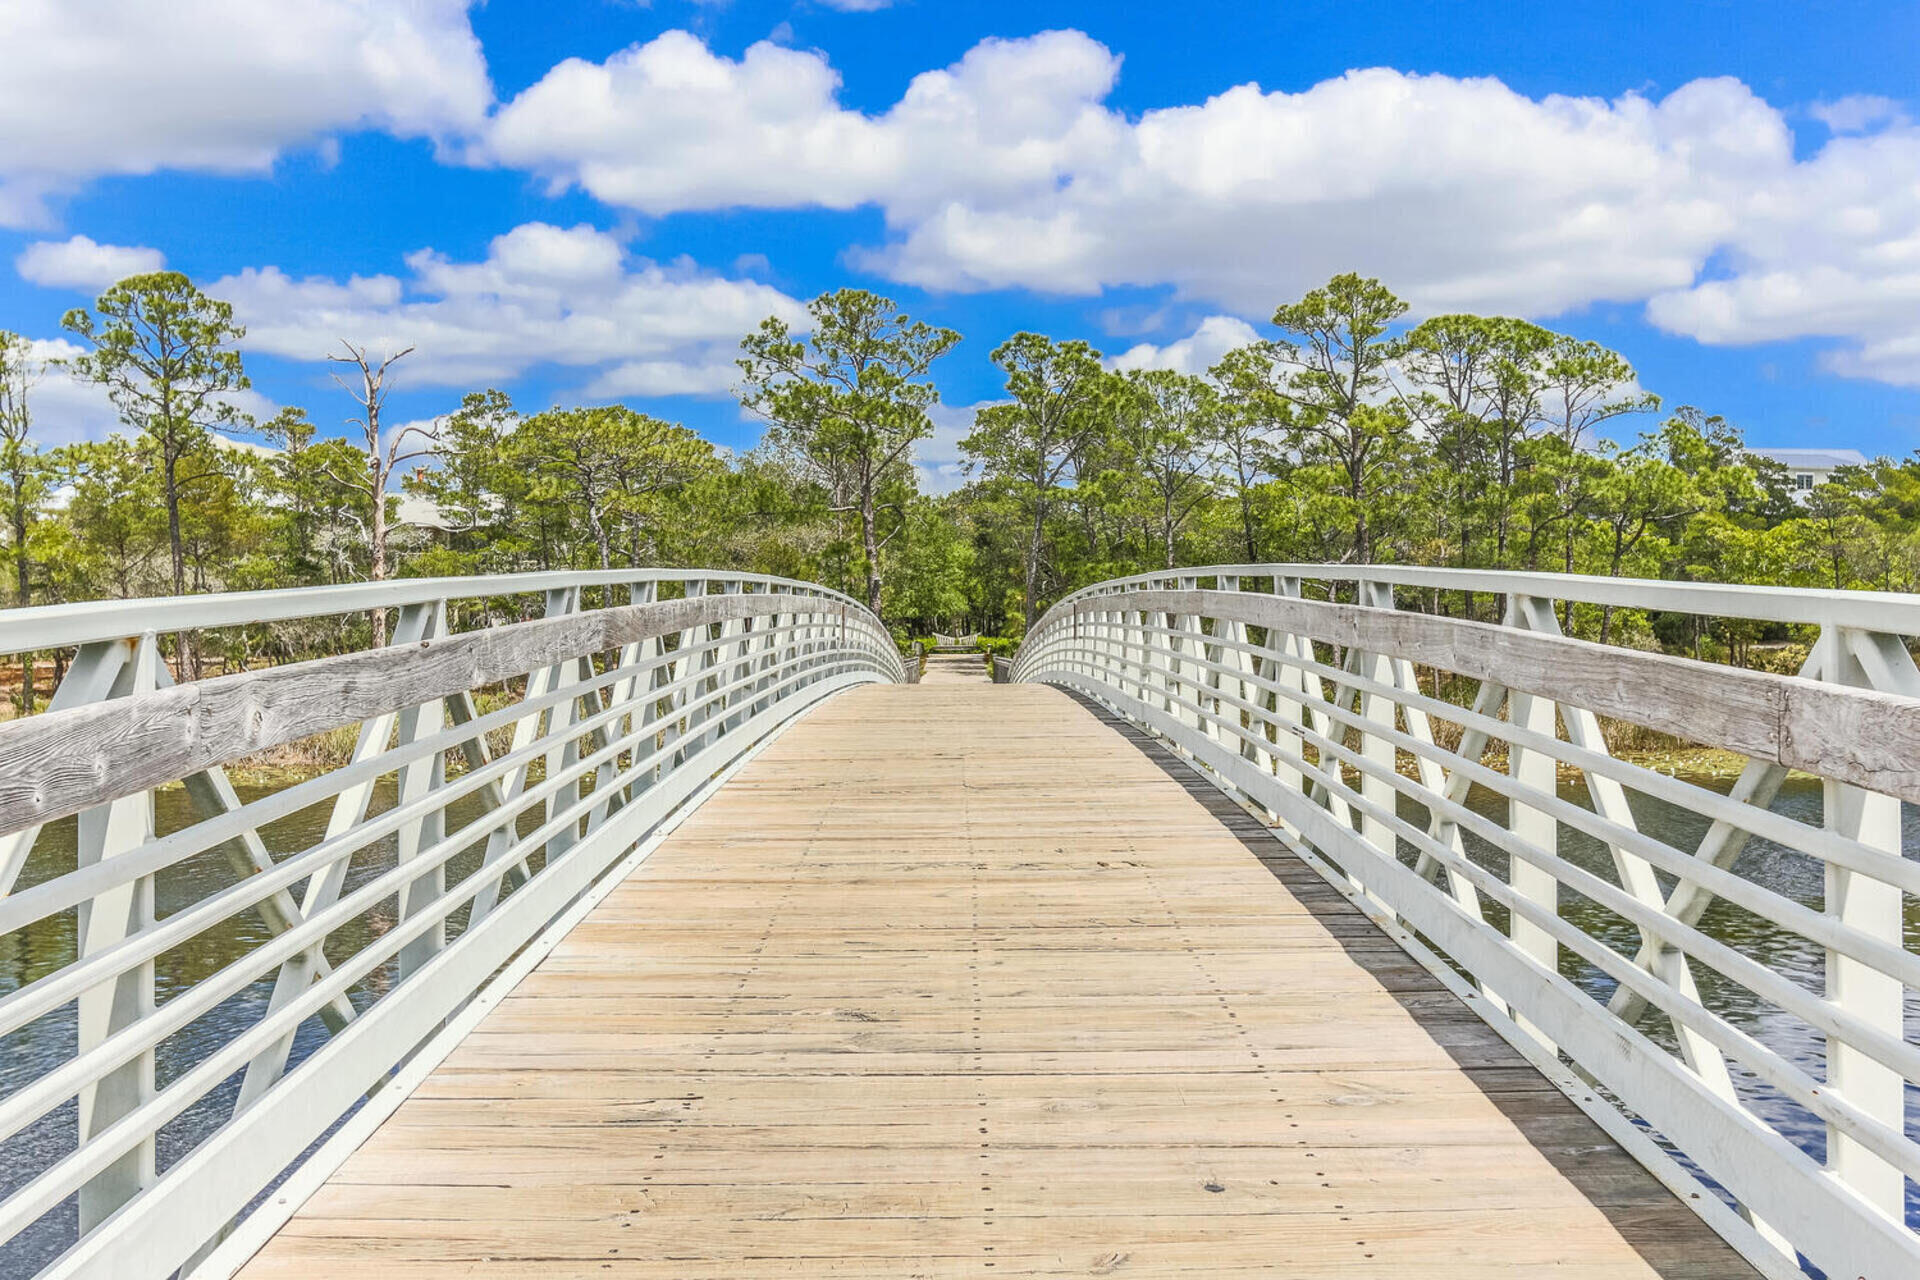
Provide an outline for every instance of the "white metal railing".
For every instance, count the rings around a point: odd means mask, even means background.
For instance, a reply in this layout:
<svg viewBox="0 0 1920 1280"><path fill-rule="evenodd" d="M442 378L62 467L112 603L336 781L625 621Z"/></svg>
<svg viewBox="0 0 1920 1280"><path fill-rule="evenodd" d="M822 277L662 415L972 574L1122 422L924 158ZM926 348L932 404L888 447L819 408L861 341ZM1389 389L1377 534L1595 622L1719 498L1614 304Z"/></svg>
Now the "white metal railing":
<svg viewBox="0 0 1920 1280"><path fill-rule="evenodd" d="M1920 801L1920 679L1907 644L1920 630L1920 597L1376 566L1241 565L1184 569L1099 584L1060 601L1028 633L1012 676L1080 691L1161 738L1265 815L1287 841L1420 951L1437 954L1467 1000L1564 1082L1593 1081L1575 1097L1766 1271L1792 1271L1796 1252L1831 1276L1887 1278L1920 1275L1920 1239L1906 1222L1920 1151L1906 1127L1904 1092L1920 1080L1920 1053L1903 1022L1920 964L1906 921L1920 893L1920 863L1903 856L1901 800ZM1564 637L1556 601L1818 626L1804 670L1790 678ZM1603 717L1739 753L1747 762L1728 792L1614 758L1603 736ZM1770 810L1791 769L1821 778L1821 801L1810 821ZM1500 596L1502 623L1470 622L1397 606L1403 606ZM1649 1127L1734 1200L1739 1218L1638 1127ZM1810 975L1769 962L1786 951L1814 957ZM1690 818L1650 831L1635 806ZM1775 940L1771 950L1742 940L1756 930Z"/></svg>
<svg viewBox="0 0 1920 1280"><path fill-rule="evenodd" d="M74 646L78 652L47 713L0 725L0 944L64 937L66 950L0 997L0 1046L66 1037L71 1050L24 1069L15 1061L0 1108L0 1144L52 1123L72 1137L31 1168L17 1146L6 1155L11 1191L0 1203L0 1241L13 1241L77 1203L78 1237L41 1274L110 1277L226 1274L245 1250L218 1247L230 1224L351 1112L349 1128L394 1105L397 1079L432 1057L454 1026L554 942L583 901L607 890L757 746L819 700L853 684L904 679L898 650L878 620L852 599L804 583L706 571L632 571L439 580L25 610L0 615L0 653ZM341 614L381 606L399 609L389 646L174 685L155 634ZM358 725L351 762L244 802L222 768L251 753ZM544 618L453 633L450 602L534 593L545 600ZM156 825L156 791L182 782L193 816L176 830ZM38 836L67 820L77 858L33 857ZM226 869L212 880L182 874L211 857ZM289 845L283 831L305 814L310 834ZM157 986L157 968L182 969L191 979Z"/></svg>

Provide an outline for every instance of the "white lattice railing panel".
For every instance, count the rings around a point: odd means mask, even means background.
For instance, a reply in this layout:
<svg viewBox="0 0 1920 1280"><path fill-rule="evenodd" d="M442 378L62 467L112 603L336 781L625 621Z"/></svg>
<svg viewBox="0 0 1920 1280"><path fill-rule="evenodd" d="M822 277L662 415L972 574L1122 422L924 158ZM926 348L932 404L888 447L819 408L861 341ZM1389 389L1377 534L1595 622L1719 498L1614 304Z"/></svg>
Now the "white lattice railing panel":
<svg viewBox="0 0 1920 1280"><path fill-rule="evenodd" d="M1468 979L1460 989L1549 1066L1569 1065L1728 1194L1744 1221L1645 1140L1634 1148L1674 1185L1710 1202L1706 1216L1769 1269L1792 1268L1797 1252L1832 1277L1920 1275L1920 1239L1908 1224L1920 1153L1906 1122L1905 1091L1920 1082L1920 1049L1906 1037L1905 1012L1920 984L1920 959L1906 926L1920 891L1920 863L1902 853L1902 800L1920 801L1920 679L1906 641L1920 631L1920 598L1387 567L1224 566L1104 583L1061 601L1028 633L1012 676L1078 690L1156 734L1266 815L1289 842ZM1792 678L1579 641L1562 636L1556 605L1563 603L1783 622L1819 628L1803 671ZM1748 763L1726 792L1609 755L1603 718L1739 753ZM1820 778L1821 801L1812 817L1772 811L1790 770ZM1437 615L1440 595L1503 601L1499 625ZM1825 957L1812 974L1774 962L1786 952ZM1650 804L1687 821L1637 822ZM1773 852L1757 866L1739 855L1757 841ZM1608 1110L1609 1127L1633 1144L1637 1135Z"/></svg>
<svg viewBox="0 0 1920 1280"><path fill-rule="evenodd" d="M0 941L56 939L54 953L0 999L0 1045L69 1045L8 1073L0 1120L10 1184L0 1207L0 1240L14 1241L78 1206L72 1241L42 1272L50 1276L165 1276L184 1265L215 1275L229 1225L369 1095L416 1065L447 1028L556 938L582 900L616 880L756 746L822 698L855 684L905 678L886 629L855 601L802 583L694 571L432 581L21 611L0 619L0 651L73 647L77 654L48 712L0 727ZM389 646L175 685L158 637L182 626L229 629L378 607L399 610ZM223 767L252 753L358 725L350 762L243 801ZM455 632L448 621L481 597L527 599L544 601L543 618ZM182 783L192 816L161 830L155 798ZM72 834L72 865L39 837L64 825ZM209 857L225 859L225 874L182 878ZM288 846L284 830L301 821L313 834ZM26 1144L52 1127L70 1139Z"/></svg>

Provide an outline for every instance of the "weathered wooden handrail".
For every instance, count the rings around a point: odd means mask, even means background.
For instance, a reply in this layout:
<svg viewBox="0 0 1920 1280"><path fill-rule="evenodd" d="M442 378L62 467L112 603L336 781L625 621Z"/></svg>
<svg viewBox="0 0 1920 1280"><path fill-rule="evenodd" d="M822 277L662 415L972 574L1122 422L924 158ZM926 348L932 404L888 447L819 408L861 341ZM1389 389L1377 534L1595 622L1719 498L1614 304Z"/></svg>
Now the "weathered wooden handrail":
<svg viewBox="0 0 1920 1280"><path fill-rule="evenodd" d="M220 1241L235 1218L280 1178L314 1177L329 1157L302 1155L337 1124L369 1124L406 1091L390 1084L447 1051L447 1028L544 952L582 905L605 891L761 743L822 698L858 683L905 678L892 638L860 604L813 586L754 576L634 571L323 589L314 616L399 605L393 641L388 647L173 686L153 630L299 617L296 592L143 603L0 614L0 649L79 646L54 710L0 726L0 895L26 870L25 887L0 898L0 937L63 936L61 921L78 919L68 954L0 998L0 1047L77 1033L75 1048L17 1073L0 1104L0 1143L45 1126L77 1100L78 1141L22 1173L0 1205L0 1240L12 1242L78 1194L79 1231L44 1276L224 1275ZM260 750L357 724L353 759L307 780L242 801L221 767ZM547 618L450 635L447 600L535 591L546 596ZM155 970L218 939L224 963L159 997ZM77 866L29 860L43 826L74 821ZM157 829L155 791L183 781L197 816L178 830ZM608 589L619 581L630 603L583 611L582 588ZM224 882L181 879L209 854L225 860ZM245 1220L242 1233L271 1226L272 1201ZM275 833L305 813L318 837ZM176 1159L162 1170L155 1157L163 1130ZM317 1017L329 1034L317 1045L301 1028ZM162 1052L175 1069L163 1085L155 1076ZM655 598L666 582L681 584L679 599Z"/></svg>
<svg viewBox="0 0 1920 1280"><path fill-rule="evenodd" d="M408 705L449 698L587 653L603 653L704 625L736 622L768 614L765 594L704 596L566 615L389 647L198 681L105 702L50 712L10 726L0 738L0 831L58 818L265 750ZM812 606L843 624L850 604Z"/></svg>
<svg viewBox="0 0 1920 1280"><path fill-rule="evenodd" d="M1126 596L1131 608L1175 616L1223 617L1351 650L1388 653L1421 666L1484 680L1580 706L1590 711L1811 773L1854 783L1920 802L1920 703L1916 698L1601 645L1565 636L1404 611L1344 605L1278 596L1210 591L1142 590ZM1074 602L1069 608L1083 619L1102 612L1099 598Z"/></svg>
<svg viewBox="0 0 1920 1280"><path fill-rule="evenodd" d="M1374 566L1197 567L1101 584L1067 597L1038 620L1016 658L1014 679L1055 683L1101 701L1179 749L1217 783L1261 810L1299 852L1443 971L1475 1006L1553 1074L1568 1062L1572 1095L1767 1271L1792 1271L1797 1253L1832 1275L1890 1277L1920 1273L1920 1237L1907 1223L1909 1186L1920 1177L1920 1146L1907 1131L1903 1090L1920 1082L1920 1048L1905 1038L1905 1003L1920 986L1920 956L1906 937L1905 910L1920 897L1920 862L1903 857L1900 797L1920 801L1920 679L1907 644L1920 629L1920 598ZM1564 600L1819 626L1801 675L1780 676L1578 641L1561 635L1555 602ZM1600 716L1743 754L1748 762L1729 793L1613 757ZM1700 925L1714 903L1827 956L1824 994ZM1755 838L1820 870L1825 901L1804 903L1736 860ZM1395 585L1430 607L1434 590L1505 597L1498 626L1396 608ZM1791 769L1823 779L1822 817L1808 823L1769 809ZM1697 841L1642 831L1629 797L1645 797L1697 816ZM1824 1149L1795 1145L1799 1116L1825 1131ZM1684 1166L1647 1139L1634 1117L1683 1154ZM1766 1009L1769 1034L1757 1035L1739 1009ZM1657 1039L1639 1029L1649 1011L1662 1016ZM1443 698L1439 676L1471 698Z"/></svg>

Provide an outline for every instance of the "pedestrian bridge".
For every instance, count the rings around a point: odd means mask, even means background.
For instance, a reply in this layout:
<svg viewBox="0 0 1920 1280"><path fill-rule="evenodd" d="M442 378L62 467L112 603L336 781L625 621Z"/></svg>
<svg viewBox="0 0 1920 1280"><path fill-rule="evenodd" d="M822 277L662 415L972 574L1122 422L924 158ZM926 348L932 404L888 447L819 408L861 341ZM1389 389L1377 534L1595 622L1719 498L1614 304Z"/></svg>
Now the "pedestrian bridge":
<svg viewBox="0 0 1920 1280"><path fill-rule="evenodd" d="M979 655L933 656L909 671L880 623L846 597L781 579L659 571L431 581L11 612L0 649L67 656L54 708L0 727L0 1272L54 1276L1537 1276L1913 1275L1920 1262L1908 1204L1920 1164L1905 1109L1920 1057L1907 1035L1920 865L1902 851L1902 799L1920 799L1920 598L1409 569L1232 565L1100 584L1037 620L1006 684L989 684ZM1567 639L1566 610L1679 614L1811 637L1796 677ZM1715 784L1615 759L1606 740L1629 725L1736 753L1740 776ZM301 742L324 767L289 785L258 785L234 766ZM273 635L342 636L337 657L274 665ZM352 652L350 622L375 606L398 611L389 646ZM243 671L173 682L178 631L203 663L233 654Z"/></svg>

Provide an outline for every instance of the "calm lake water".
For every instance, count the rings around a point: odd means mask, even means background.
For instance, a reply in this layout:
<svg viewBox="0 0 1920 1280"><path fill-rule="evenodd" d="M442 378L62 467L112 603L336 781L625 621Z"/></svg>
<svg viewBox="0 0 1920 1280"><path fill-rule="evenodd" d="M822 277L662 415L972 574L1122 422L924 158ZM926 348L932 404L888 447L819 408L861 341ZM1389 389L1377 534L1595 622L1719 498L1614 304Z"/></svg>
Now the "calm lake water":
<svg viewBox="0 0 1920 1280"><path fill-rule="evenodd" d="M1692 969L1704 1004L1741 1030L1819 1080L1825 1073L1825 1038L1801 1021L1695 960ZM1717 899L1698 922L1702 931L1818 995L1825 990L1825 950L1798 934ZM1750 839L1731 868L1741 877L1819 912L1825 905L1824 863L1756 836ZM1731 1061L1729 1067L1742 1102L1817 1159L1824 1159L1827 1139L1823 1122ZM1711 823L1706 818L1656 798L1628 793L1638 829L1677 849L1694 850ZM1561 915L1628 956L1638 948L1639 930L1610 912L1563 888L1560 897ZM1823 820L1823 787L1817 779L1791 775L1772 805L1772 811L1815 827ZM1561 826L1560 854L1611 883L1617 883L1611 856L1604 842ZM1618 984L1563 947L1559 953L1561 974L1604 1003ZM1907 860L1920 858L1920 808L1902 805L1902 851ZM1657 1012L1649 1012L1638 1028L1671 1052L1676 1046L1669 1022ZM1506 856L1468 834L1468 852L1478 863L1505 872ZM1920 903L1908 896L1904 903L1905 944L1910 950L1920 944ZM1908 1135L1920 1140L1920 1090L1908 1085L1905 1116ZM1504 817L1504 800L1477 790L1468 803L1489 816ZM1920 994L1908 991L1904 1008L1908 1040L1920 1022ZM1591 810L1585 783L1574 781L1559 786L1562 798ZM1920 1196L1910 1182L1905 1209L1908 1223L1920 1228ZM1694 779L1724 794L1732 779ZM1673 880L1661 875L1662 891L1671 891ZM1414 805L1409 813L1424 822L1424 810ZM1504 925L1504 916L1495 908L1488 916Z"/></svg>
<svg viewBox="0 0 1920 1280"><path fill-rule="evenodd" d="M274 984L269 973L160 1044L156 1056L156 1081L161 1088L263 1015ZM156 1002L160 1005L272 936L257 916L247 911L156 959ZM72 1005L0 1039L0 1097L9 1094L74 1054L77 1032ZM0 939L0 996L51 973L75 959L75 912L68 911ZM0 1194L8 1194L75 1148L78 1106L70 1102L0 1145ZM0 1248L0 1277L28 1276L69 1246L77 1236L77 1199L67 1202ZM155 877L156 916L163 918L233 883L235 874L226 856L216 848L198 855ZM242 1080L238 1072L162 1129L156 1143L156 1162L163 1170L229 1117ZM74 869L76 822L70 818L45 829L19 885L20 889ZM295 813L261 830L267 848L279 858L315 845L325 833L330 808L324 803ZM331 961L354 954L393 925L396 902L391 898L331 935L324 950ZM355 854L344 891L348 894L394 865L396 851L391 837ZM183 787L156 793L156 829L163 836L198 819ZM356 1008L365 1008L391 985L392 963L377 969L348 994ZM327 1040L325 1026L315 1017L301 1026L290 1059L297 1063ZM473 871L481 855L478 845L448 863L448 880L454 882ZM449 811L449 827L456 830L483 812L477 799ZM370 811L378 814L394 802L391 778L375 794ZM235 786L243 802L254 800L275 788ZM463 912L449 922L448 938L458 935ZM305 881L292 886L296 903L304 893Z"/></svg>
<svg viewBox="0 0 1920 1280"><path fill-rule="evenodd" d="M1823 1073L1824 1041L1799 1022L1696 963L1695 972L1706 1002L1747 1033L1818 1076ZM1818 993L1823 989L1823 949L1741 910L1716 902L1701 923L1710 934ZM263 1013L273 983L261 979L161 1045L156 1073L162 1086ZM269 936L250 913L202 936L157 961L157 998L163 1003ZM0 1096L11 1093L72 1054L76 1035L71 1007L0 1039ZM8 993L73 961L75 945L73 912L0 939L0 994ZM9 1193L74 1148L76 1111L70 1103L0 1146L0 1193ZM1823 873L1817 861L1756 838L1749 842L1735 868L1739 874L1817 910L1823 905ZM28 1275L60 1253L76 1237L77 1207L72 1199L0 1249L0 1276ZM157 910L163 917L232 882L232 871L217 850L164 872L156 882ZM157 1160L162 1169L228 1117L239 1085L239 1074L161 1131ZM1818 1158L1824 1153L1825 1129L1801 1108L1735 1072L1747 1103ZM1706 819L1637 794L1631 800L1641 829L1679 848L1692 849L1708 825ZM309 847L323 835L328 812L323 805L291 816L261 832L276 857ZM1562 911L1582 928L1630 953L1638 939L1631 925L1563 890ZM22 887L74 866L74 825L71 820L47 828ZM1819 783L1792 779L1775 802L1774 810L1803 822L1818 823L1822 803ZM392 924L392 902L335 935L327 947L330 958L352 953ZM1563 828L1562 853L1612 881L1611 858L1601 843ZM162 834L194 820L185 792L176 787L158 796L158 825ZM1564 975L1603 1000L1613 982L1562 950ZM393 864L391 844L359 853L349 878L349 890ZM1909 805L1903 812L1905 857L1920 857L1920 815ZM293 1053L297 1062L325 1040L324 1028L314 1019L302 1028ZM384 969L352 995L361 1008L392 980ZM1468 838L1470 854L1503 871L1505 858ZM479 860L475 848L449 866L449 879L462 878ZM1920 909L1907 901L1907 945L1920 940ZM1642 1025L1655 1040L1672 1043L1665 1021L1655 1015ZM1920 1107L1909 1089L1909 1131L1920 1137ZM1472 802L1498 817L1503 801L1478 795ZM1565 798L1584 804L1584 786L1566 784ZM1908 1026L1920 1017L1920 999L1909 993ZM455 828L472 818L478 809L450 815ZM1908 1220L1920 1224L1920 1205L1909 1199ZM376 797L375 810L392 803L390 793ZM242 787L243 800L265 792Z"/></svg>

